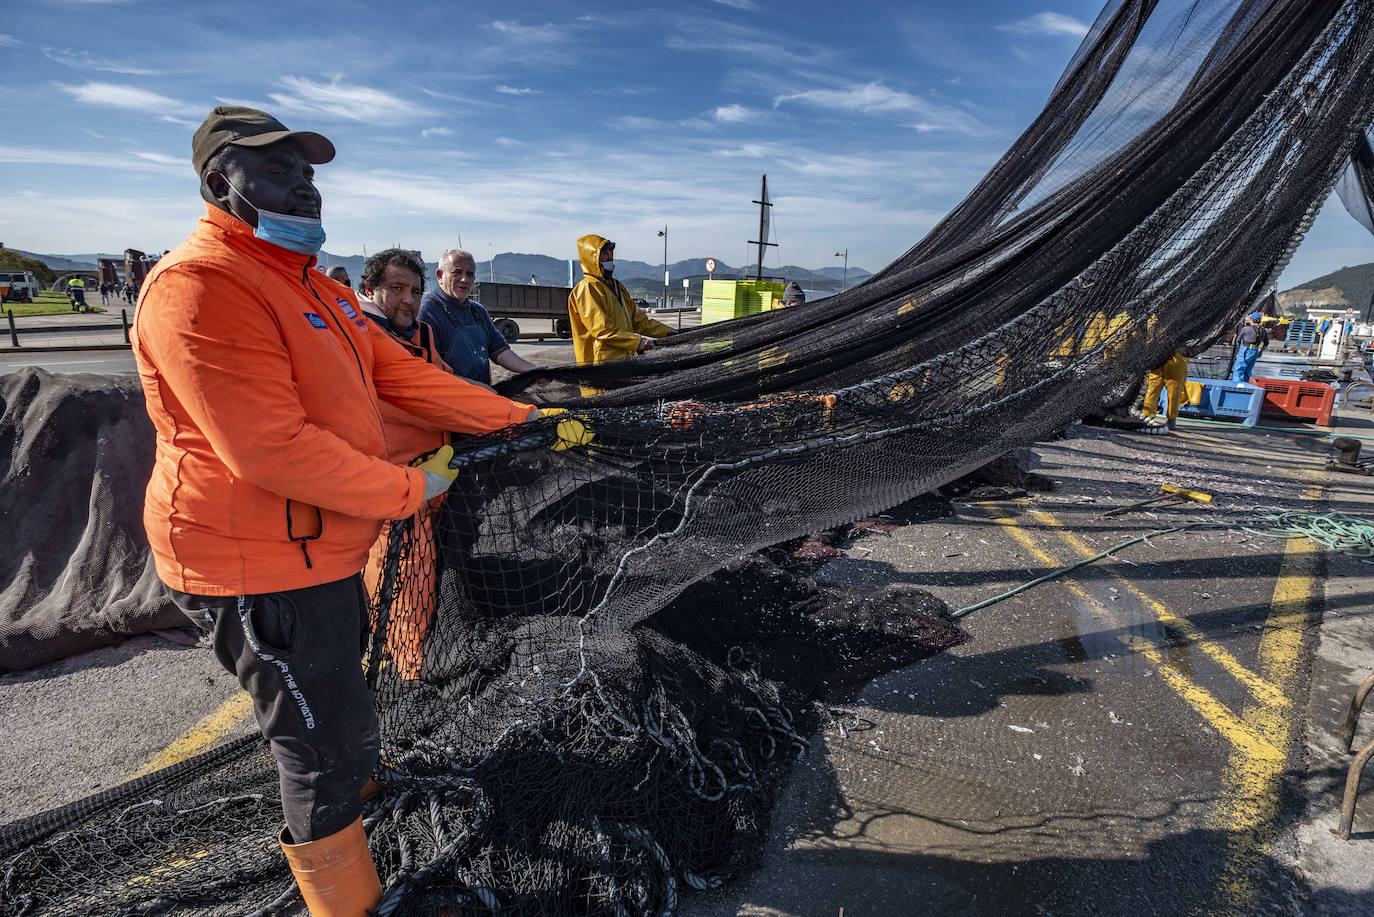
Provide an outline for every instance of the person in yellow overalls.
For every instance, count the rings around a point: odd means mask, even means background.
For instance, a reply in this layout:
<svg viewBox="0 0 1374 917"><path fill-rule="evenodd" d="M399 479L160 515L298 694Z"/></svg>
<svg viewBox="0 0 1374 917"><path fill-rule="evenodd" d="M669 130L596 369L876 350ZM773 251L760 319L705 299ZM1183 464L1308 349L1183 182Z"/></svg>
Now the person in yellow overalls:
<svg viewBox="0 0 1374 917"><path fill-rule="evenodd" d="M1144 402L1142 412L1149 420L1157 417L1161 389L1166 390L1168 400L1166 416L1167 427L1171 430L1175 429L1179 410L1186 398L1186 382L1189 360L1182 352L1177 352L1162 366L1152 371L1147 375Z"/></svg>

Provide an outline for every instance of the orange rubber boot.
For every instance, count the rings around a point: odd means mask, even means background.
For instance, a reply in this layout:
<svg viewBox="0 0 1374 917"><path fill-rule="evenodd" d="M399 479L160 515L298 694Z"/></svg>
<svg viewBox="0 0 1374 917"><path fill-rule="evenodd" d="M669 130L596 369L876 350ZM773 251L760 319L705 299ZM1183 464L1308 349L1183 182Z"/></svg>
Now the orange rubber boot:
<svg viewBox="0 0 1374 917"><path fill-rule="evenodd" d="M285 842L286 830L282 832L281 846L312 917L364 917L381 897L380 881L368 847L360 816L348 827L325 838L298 844Z"/></svg>

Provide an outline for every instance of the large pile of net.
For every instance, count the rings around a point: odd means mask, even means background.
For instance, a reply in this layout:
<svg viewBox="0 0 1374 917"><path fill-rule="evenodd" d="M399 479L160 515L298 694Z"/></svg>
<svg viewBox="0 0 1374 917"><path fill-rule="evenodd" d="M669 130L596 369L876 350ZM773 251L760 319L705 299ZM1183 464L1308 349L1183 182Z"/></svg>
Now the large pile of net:
<svg viewBox="0 0 1374 917"><path fill-rule="evenodd" d="M1100 14L1039 117L967 199L914 248L860 287L824 301L683 333L640 359L516 380L509 389L583 414L596 435L585 447L550 451L551 426L536 425L465 442L460 483L440 510L396 525L376 589L377 632L368 661L384 732L380 793L365 818L387 889L379 914L670 914L683 889L712 886L752 864L777 785L805 741L820 693L862 656L896 666L959 639L922 596L898 593L820 599L790 592L797 581L754 569L725 589L717 572L758 549L896 505L1080 418L1187 343L1208 340L1267 289L1333 185L1374 110L1374 1L1113 2ZM248 739L134 784L8 828L0 837L0 910L34 913L267 913L292 897L274 837L279 820L271 762L262 744Z"/></svg>
<svg viewBox="0 0 1374 917"><path fill-rule="evenodd" d="M132 633L184 625L184 617L168 602L154 570L142 524L142 496L153 462L153 432L136 375L112 377L83 374L53 375L33 369L6 375L0 383L0 505L7 509L2 523L7 546L0 561L0 671L17 670L119 641Z"/></svg>

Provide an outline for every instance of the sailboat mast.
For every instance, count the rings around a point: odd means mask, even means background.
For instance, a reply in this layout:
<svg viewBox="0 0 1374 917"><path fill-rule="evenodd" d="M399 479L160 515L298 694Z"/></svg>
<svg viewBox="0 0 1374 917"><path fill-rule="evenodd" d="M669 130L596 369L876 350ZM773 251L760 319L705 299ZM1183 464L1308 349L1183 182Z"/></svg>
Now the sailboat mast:
<svg viewBox="0 0 1374 917"><path fill-rule="evenodd" d="M760 204L759 237L760 244L758 250L755 281L760 281L764 248L764 244L767 240L764 234L766 219L767 196L766 173L762 178Z"/></svg>
<svg viewBox="0 0 1374 917"><path fill-rule="evenodd" d="M759 234L759 239L750 243L758 245L758 255L755 278L756 282L761 280L763 254L765 247L775 244L767 242L767 234L768 224L766 208L772 206L768 199L767 191L766 174L763 174L762 179L760 199L752 202L760 205Z"/></svg>

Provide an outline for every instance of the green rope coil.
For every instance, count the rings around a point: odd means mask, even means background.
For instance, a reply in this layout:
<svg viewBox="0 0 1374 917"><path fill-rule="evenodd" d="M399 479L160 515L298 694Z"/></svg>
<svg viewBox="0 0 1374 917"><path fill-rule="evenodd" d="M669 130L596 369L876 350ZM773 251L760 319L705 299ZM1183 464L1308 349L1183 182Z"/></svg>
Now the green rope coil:
<svg viewBox="0 0 1374 917"><path fill-rule="evenodd" d="M1337 512L1317 513L1284 510L1276 507L1257 507L1250 518L1243 521L1225 521L1203 520L1152 531L1125 541L1098 554L1053 571L991 598L951 612L956 618L991 605L1114 554L1119 551L1157 536L1204 529L1228 529L1254 535L1287 539L1306 538L1330 550L1365 560L1374 557L1374 523L1367 519Z"/></svg>

